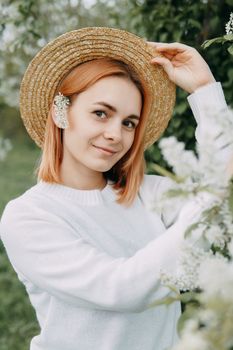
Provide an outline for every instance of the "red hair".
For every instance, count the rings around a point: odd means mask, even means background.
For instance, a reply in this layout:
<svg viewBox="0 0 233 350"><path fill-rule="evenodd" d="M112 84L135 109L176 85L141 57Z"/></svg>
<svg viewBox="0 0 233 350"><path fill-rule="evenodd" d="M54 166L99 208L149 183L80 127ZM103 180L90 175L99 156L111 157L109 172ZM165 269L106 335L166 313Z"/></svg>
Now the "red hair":
<svg viewBox="0 0 233 350"><path fill-rule="evenodd" d="M117 201L120 204L131 205L137 194L143 178L146 166L144 155L144 135L148 113L149 103L150 96L146 92L144 84L139 78L135 71L126 64L120 61L107 57L89 61L75 67L61 82L57 90L66 96L70 97L75 94L83 92L95 83L102 78L109 76L118 76L126 78L132 81L141 93L142 101L142 109L139 123L136 129L133 143L129 151L108 171L103 173L104 177L114 181L113 187L117 192L118 196ZM40 162L35 172L38 181L42 180L46 182L62 184L60 176L60 167L63 155L62 130L57 127L53 121L52 114L50 109L46 125L45 134L45 138Z"/></svg>

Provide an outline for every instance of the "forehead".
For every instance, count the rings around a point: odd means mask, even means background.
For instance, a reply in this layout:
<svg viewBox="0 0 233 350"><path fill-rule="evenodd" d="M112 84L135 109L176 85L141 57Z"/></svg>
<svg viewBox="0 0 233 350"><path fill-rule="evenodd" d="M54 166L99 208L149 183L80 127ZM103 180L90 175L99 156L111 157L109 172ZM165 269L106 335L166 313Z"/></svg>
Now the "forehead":
<svg viewBox="0 0 233 350"><path fill-rule="evenodd" d="M109 86L116 87L121 87L121 88L125 86L126 87L129 89L134 89L138 90L138 89L134 83L134 82L129 79L128 77L120 76L113 76L115 75L111 76L104 77L95 82L94 84L89 87L89 89L97 89L101 87L111 87Z"/></svg>
<svg viewBox="0 0 233 350"><path fill-rule="evenodd" d="M104 101L110 104L114 104L120 105L125 107L140 109L141 107L141 94L139 90L135 84L129 79L124 77L111 76L102 78L95 83L82 93L84 99L88 100L90 102Z"/></svg>

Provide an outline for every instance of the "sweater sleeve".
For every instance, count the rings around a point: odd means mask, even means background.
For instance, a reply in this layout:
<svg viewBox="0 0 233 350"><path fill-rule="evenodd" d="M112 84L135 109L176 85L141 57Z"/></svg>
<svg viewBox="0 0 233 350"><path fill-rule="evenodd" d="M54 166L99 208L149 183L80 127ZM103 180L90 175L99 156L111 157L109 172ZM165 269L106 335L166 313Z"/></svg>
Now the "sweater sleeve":
<svg viewBox="0 0 233 350"><path fill-rule="evenodd" d="M3 213L0 224L1 237L9 259L18 275L26 279L49 294L75 306L122 312L140 312L148 308L151 303L170 294L172 290L160 284L160 270L165 268L174 271L181 247L184 232L183 223L178 221L163 234L138 251L133 256L116 258L109 255L78 236L69 223L55 215L46 211L27 200L14 199L8 203Z"/></svg>
<svg viewBox="0 0 233 350"><path fill-rule="evenodd" d="M197 143L200 144L205 143L206 131L209 130L217 136L220 133L215 123L214 118L211 118L211 113L221 113L222 110L228 108L226 103L221 84L220 82L214 82L198 89L187 98L197 124L195 135ZM161 196L171 185L172 181L168 178L162 176L150 175L150 179L146 180L144 186L149 188L143 190L147 199L150 198L150 203L160 201ZM160 212L161 218L165 226L168 227L176 220L182 207L186 204L187 199L182 200L178 198L174 207L174 201L171 207L167 203L166 206L162 207ZM233 155L233 145L227 143L223 134L215 138L215 148L219 153L214 155L220 160L218 161L228 165Z"/></svg>

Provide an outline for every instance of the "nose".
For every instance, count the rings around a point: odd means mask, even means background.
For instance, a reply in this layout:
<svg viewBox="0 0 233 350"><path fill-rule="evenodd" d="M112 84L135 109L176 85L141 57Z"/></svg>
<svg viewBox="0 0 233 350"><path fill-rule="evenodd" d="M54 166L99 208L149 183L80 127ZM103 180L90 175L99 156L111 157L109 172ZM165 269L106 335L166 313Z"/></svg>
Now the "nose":
<svg viewBox="0 0 233 350"><path fill-rule="evenodd" d="M122 138L122 127L121 122L115 120L108 123L108 125L106 125L104 132L104 137L109 140L109 139L115 142L116 143L120 142Z"/></svg>

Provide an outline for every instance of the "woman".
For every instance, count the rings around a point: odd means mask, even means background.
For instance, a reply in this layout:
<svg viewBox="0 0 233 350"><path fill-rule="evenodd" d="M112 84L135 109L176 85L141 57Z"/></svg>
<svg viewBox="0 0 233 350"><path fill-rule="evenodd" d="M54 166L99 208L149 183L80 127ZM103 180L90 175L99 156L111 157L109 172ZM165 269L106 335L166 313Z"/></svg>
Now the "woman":
<svg viewBox="0 0 233 350"><path fill-rule="evenodd" d="M153 302L173 293L160 282L160 271L165 269L172 273L176 273L176 267L185 229L200 214L201 206L193 201L172 211L165 208L160 213L149 210L151 203L159 200L160 194L169 183L168 179L153 175L145 175L144 150L158 138L166 127L174 105L175 83L190 94L188 100L198 123L197 137L202 135L205 103L219 109L226 106L220 83L216 83L208 66L196 50L185 45L177 43L168 44L148 43L133 34L117 29L96 27L83 29L64 34L49 44L37 54L27 69L21 86L20 97L21 116L31 137L43 150L38 172L38 183L23 194L7 204L1 219L1 236L9 258L19 278L25 286L41 327L41 333L32 339L30 350L138 350L160 350L170 348L177 341L176 324L180 314L180 304L176 302L169 306L150 307Z"/></svg>

